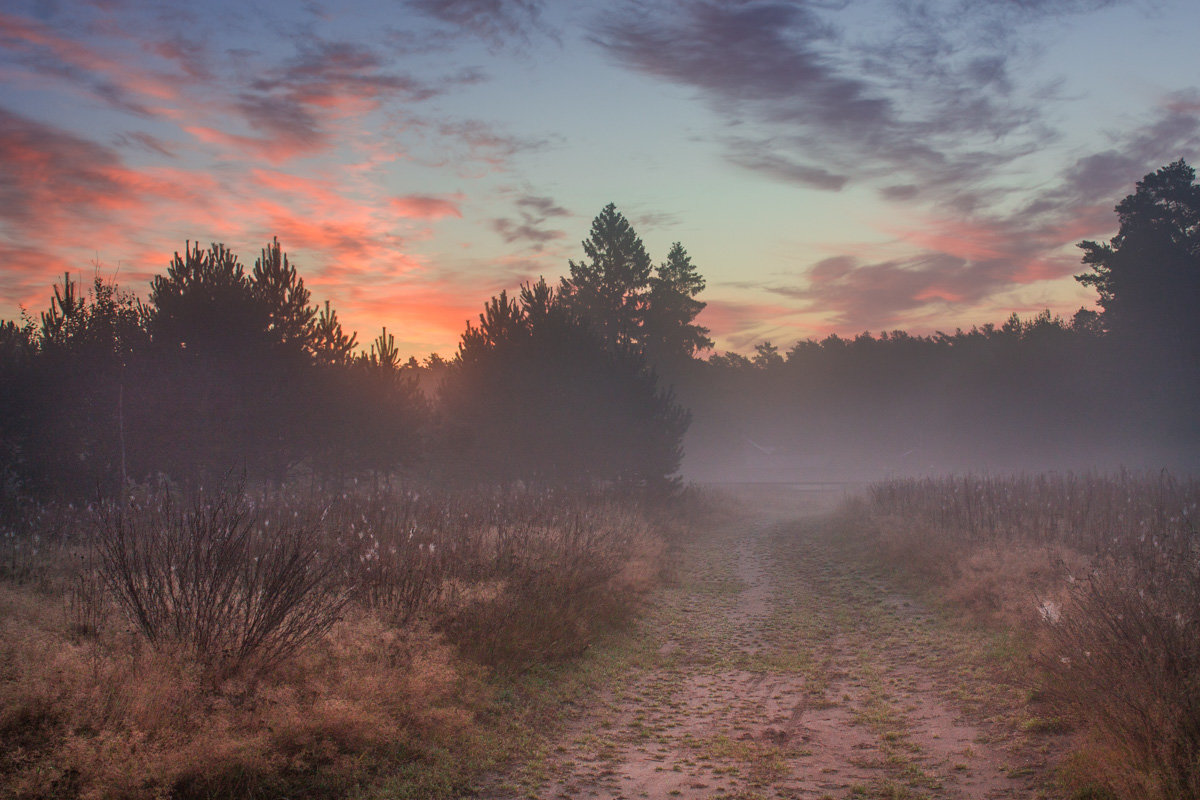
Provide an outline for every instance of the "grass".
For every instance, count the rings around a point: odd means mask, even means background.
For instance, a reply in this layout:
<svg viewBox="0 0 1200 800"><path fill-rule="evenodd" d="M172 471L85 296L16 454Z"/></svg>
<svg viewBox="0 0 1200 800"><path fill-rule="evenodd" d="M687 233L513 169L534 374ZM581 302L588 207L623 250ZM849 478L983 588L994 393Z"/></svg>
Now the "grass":
<svg viewBox="0 0 1200 800"><path fill-rule="evenodd" d="M1028 733L1054 735L1077 729L1085 735L1076 755L1062 771L1065 790L1077 796L1116 796L1141 800L1179 800L1200 796L1200 613L1200 540L1196 526L1200 481L1176 479L1165 472L1153 475L1050 475L894 480L870 486L868 499L846 505L844 529L912 587L924 590L945 605L969 611L979 624L1004 635L1005 647L995 658L1018 666L1035 699L1020 728Z"/></svg>
<svg viewBox="0 0 1200 800"><path fill-rule="evenodd" d="M177 498L164 487L147 487L116 507L26 507L11 510L0 533L0 794L19 798L106 797L453 797L470 788L482 773L534 753L561 704L604 666L593 645L624 625L661 574L666 558L663 512L622 497L597 493L512 492L445 495L431 492L348 493L319 498L282 492L256 494L236 488Z"/></svg>

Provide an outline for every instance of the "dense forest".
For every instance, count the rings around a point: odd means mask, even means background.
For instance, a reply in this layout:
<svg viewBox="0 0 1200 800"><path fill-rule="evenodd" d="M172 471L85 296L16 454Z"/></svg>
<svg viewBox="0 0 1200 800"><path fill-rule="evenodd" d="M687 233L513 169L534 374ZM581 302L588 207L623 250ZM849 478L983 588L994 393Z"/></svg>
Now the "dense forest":
<svg viewBox="0 0 1200 800"><path fill-rule="evenodd" d="M269 242L249 270L223 245L188 244L151 283L146 300L98 274L87 290L68 274L55 286L46 311L0 323L0 496L92 495L160 475L194 483L234 473L273 484L301 478L323 486L409 475L452 484L617 484L663 491L685 477L716 479L826 479L966 469L1198 466L1200 396L1200 194L1193 169L1180 160L1148 176L1116 207L1120 229L1110 243L1083 242L1083 282L1098 291L1099 311L1082 309L1068 321L1046 313L966 330L918 337L901 331L795 342L786 352L764 341L750 358L733 352L701 358L713 345L698 318L705 281L680 242L657 267L629 222L611 203L595 218L580 260L555 284L542 279L489 299L452 359L403 360L386 328L364 348L344 329L330 303L317 304L278 241Z"/></svg>

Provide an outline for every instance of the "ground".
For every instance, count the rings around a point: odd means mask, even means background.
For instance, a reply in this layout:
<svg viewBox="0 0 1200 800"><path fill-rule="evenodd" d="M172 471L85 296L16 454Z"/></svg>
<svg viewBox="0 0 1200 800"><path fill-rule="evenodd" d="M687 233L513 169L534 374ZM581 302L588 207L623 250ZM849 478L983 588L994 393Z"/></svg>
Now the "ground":
<svg viewBox="0 0 1200 800"><path fill-rule="evenodd" d="M840 540L827 513L831 495L794 490L781 494L758 493L742 504L739 512L700 526L682 546L675 576L623 649L609 660L600 690L563 710L558 729L548 731L545 743L512 771L489 779L476 796L490 798L744 798L1027 798L1044 797L1055 759L1065 744L1032 717L1022 717L1022 689L1002 677L1011 658L1003 639L895 590L886 568L870 569Z"/></svg>

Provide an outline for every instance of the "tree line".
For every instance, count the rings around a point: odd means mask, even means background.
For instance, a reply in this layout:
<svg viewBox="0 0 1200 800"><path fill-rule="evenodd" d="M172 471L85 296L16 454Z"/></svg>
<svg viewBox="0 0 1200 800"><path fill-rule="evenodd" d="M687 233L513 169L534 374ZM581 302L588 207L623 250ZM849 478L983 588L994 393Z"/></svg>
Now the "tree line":
<svg viewBox="0 0 1200 800"><path fill-rule="evenodd" d="M234 472L254 480L280 482L300 476L325 484L409 474L451 482L611 483L660 489L672 486L690 416L660 384L647 359L690 359L707 332L693 322L703 305L694 298L704 285L680 244L656 270L630 223L611 204L597 217L581 259L555 287L544 280L489 300L475 325L468 323L454 360L431 356L424 366L442 372L441 388L430 398L419 387L423 367L411 358L404 363L386 327L365 349L345 330L328 301L317 307L293 263L274 239L248 270L226 246L188 244L151 283L146 302L98 274L88 291L66 274L39 318L0 322L0 477L3 495L112 492L127 482L162 475L188 482L214 481Z"/></svg>
<svg viewBox="0 0 1200 800"><path fill-rule="evenodd" d="M677 380L676 391L698 420L689 437L689 458L696 474L718 476L748 464L800 467L808 475L830 478L975 470L1162 468L1200 471L1200 201L1193 168L1179 160L1148 175L1116 207L1120 230L1108 243L1081 242L1084 270L1075 280L1098 291L1099 309L1082 308L1068 320L1043 312L1025 320L1014 314L1002 324L917 336L900 331L799 341L785 351L768 341L757 344L751 356L728 352L694 365Z"/></svg>
<svg viewBox="0 0 1200 800"><path fill-rule="evenodd" d="M273 239L248 270L228 248L189 243L151 283L146 302L99 275L87 290L66 274L39 316L0 322L0 488L1 495L106 492L159 474L199 483L235 472L277 483L300 476L326 484L407 474L448 482L604 482L661 489L677 483L686 432L692 465L756 450L797 453L818 468L829 453L902 470L985 463L1018 464L1021 457L1094 459L1133 454L1161 460L1200 451L1194 416L1200 408L1200 194L1192 168L1180 160L1147 176L1116 208L1121 229L1109 243L1083 242L1084 284L1098 289L1099 311L1082 309L1069 321L1043 314L948 334L915 337L902 331L797 342L786 351L762 341L750 357L731 352L700 359L714 344L698 319L705 280L680 242L656 267L630 222L611 203L594 219L580 259L555 283L540 279L489 299L475 322L468 323L452 360L403 361L387 328L363 348L327 302L316 305L292 261ZM431 394L421 391L421 377L438 371L441 385Z"/></svg>

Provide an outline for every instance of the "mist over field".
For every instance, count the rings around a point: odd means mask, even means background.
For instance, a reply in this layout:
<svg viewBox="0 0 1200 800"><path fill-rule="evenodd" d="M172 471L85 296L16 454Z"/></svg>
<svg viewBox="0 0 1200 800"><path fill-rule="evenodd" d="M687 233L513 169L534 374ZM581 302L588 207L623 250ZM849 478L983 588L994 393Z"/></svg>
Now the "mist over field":
<svg viewBox="0 0 1200 800"><path fill-rule="evenodd" d="M684 798L1195 800L1200 796L1200 320L1200 57L1196 0L429 0L259 1L9 0L0 12L0 796L28 800L148 800Z"/></svg>
<svg viewBox="0 0 1200 800"><path fill-rule="evenodd" d="M681 471L687 480L706 482L779 482L844 481L860 484L891 477L973 473L1100 472L1169 470L1184 475L1200 471L1200 458L1193 423L1197 402L1183 394L1133 391L1130 386L1103 385L1095 372L1090 374L1067 354L1050 354L1054 362L1042 370L1019 369L1009 373L957 367L947 354L929 353L927 359L906 365L884 364L869 352L886 348L862 341L849 347L863 350L861 369L853 378L832 376L825 370L788 364L762 374L748 370L740 377L696 376L674 384L683 403L693 410L694 420L685 439Z"/></svg>
<svg viewBox="0 0 1200 800"><path fill-rule="evenodd" d="M1200 185L1180 160L1147 175L1117 207L1120 230L1107 244L1084 242L1079 283L1097 288L1099 309L1080 308L1068 321L1047 311L946 334L868 333L716 353L703 320L705 277L679 241L655 264L632 223L611 203L600 211L567 274L499 291L464 328L454 357L404 358L386 326L364 349L329 302L317 303L290 255L273 239L248 269L229 247L189 245L152 279L146 300L99 274L87 289L67 272L38 316L0 323L0 715L0 786L19 797L341 797L351 792L436 798L632 794L666 800L690 787L893 797L931 787L949 798L988 792L1187 800L1200 788L1196 718L1200 591L1197 526L1200 383ZM629 692L608 701L615 673ZM589 730L615 731L596 749Z"/></svg>

